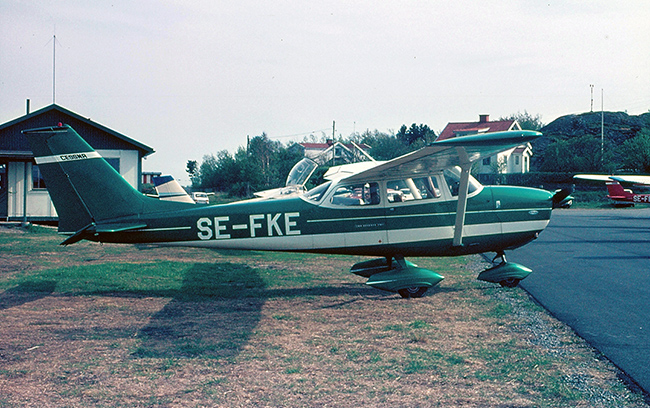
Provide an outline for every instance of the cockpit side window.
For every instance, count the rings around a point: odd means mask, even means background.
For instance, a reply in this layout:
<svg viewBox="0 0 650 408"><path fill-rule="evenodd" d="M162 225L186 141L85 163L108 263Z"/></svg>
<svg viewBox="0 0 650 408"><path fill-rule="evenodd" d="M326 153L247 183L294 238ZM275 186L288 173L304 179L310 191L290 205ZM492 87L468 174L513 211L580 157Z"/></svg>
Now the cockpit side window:
<svg viewBox="0 0 650 408"><path fill-rule="evenodd" d="M376 205L380 204L379 183L373 182L371 183L343 184L336 187L336 189L331 199L331 203L335 205L350 206L359 206Z"/></svg>
<svg viewBox="0 0 650 408"><path fill-rule="evenodd" d="M456 197L459 194L461 169L458 167L451 167L453 168L448 168L443 171L443 175L445 179L448 188L452 196ZM471 175L469 178L468 194L471 194L476 191L480 188L480 184Z"/></svg>
<svg viewBox="0 0 650 408"><path fill-rule="evenodd" d="M438 186L438 182L435 176L428 176L426 177L401 179L387 182L387 198L388 202L403 202L415 200L425 200L438 198L442 197Z"/></svg>

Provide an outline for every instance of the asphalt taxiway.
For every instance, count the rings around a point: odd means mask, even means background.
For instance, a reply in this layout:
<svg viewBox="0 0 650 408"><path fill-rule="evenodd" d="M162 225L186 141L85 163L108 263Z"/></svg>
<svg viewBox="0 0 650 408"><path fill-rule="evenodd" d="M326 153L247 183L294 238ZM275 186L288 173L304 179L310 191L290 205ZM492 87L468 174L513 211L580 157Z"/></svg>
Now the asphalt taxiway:
<svg viewBox="0 0 650 408"><path fill-rule="evenodd" d="M567 324L636 382L646 393L650 391L650 208L582 210L578 209L554 210L550 223L537 240L521 248L506 253L508 261L520 262L534 270L520 285L556 317Z"/></svg>

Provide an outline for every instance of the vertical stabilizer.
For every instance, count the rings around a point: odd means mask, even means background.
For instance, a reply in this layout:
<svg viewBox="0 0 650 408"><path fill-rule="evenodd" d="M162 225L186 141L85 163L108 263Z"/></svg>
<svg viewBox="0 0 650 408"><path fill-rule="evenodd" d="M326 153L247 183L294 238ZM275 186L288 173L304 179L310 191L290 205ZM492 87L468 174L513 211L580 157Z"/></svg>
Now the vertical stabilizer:
<svg viewBox="0 0 650 408"><path fill-rule="evenodd" d="M609 195L608 198L616 200L633 200L634 194L629 190L624 189L622 185L617 182L608 182L607 185Z"/></svg>
<svg viewBox="0 0 650 408"><path fill-rule="evenodd" d="M77 232L91 224L107 220L114 220L139 214L143 208L146 198L134 188L83 139L69 126L64 126L40 128L23 131L29 142L44 180L59 216L59 231L65 233Z"/></svg>
<svg viewBox="0 0 650 408"><path fill-rule="evenodd" d="M170 175L161 176L153 177L152 181L157 192L159 200L168 201L182 202L186 203L195 204L194 200L190 197L180 184Z"/></svg>

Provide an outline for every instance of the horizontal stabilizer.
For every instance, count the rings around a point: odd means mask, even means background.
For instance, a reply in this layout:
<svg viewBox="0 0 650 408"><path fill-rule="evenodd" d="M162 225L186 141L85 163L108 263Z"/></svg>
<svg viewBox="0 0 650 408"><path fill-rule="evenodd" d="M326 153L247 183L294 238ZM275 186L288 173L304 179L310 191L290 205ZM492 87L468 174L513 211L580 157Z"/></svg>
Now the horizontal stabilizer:
<svg viewBox="0 0 650 408"><path fill-rule="evenodd" d="M60 245L69 245L98 234L114 233L145 228L148 226L143 223L113 223L96 225L95 223L91 223L74 234L62 242Z"/></svg>

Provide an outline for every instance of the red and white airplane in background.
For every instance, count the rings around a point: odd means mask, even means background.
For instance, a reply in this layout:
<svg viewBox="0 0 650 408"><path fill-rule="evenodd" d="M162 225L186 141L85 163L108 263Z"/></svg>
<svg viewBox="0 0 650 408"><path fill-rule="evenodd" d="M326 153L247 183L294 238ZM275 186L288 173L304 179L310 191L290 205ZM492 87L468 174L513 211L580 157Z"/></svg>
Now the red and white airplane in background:
<svg viewBox="0 0 650 408"><path fill-rule="evenodd" d="M650 203L650 194L635 194L632 190L624 188L622 184L634 186L650 187L650 176L644 175L637 176L631 175L608 175L582 174L574 175L574 179L578 179L596 181L602 181L606 183L609 194L606 198L613 200L615 203L625 205L633 205L636 203Z"/></svg>

